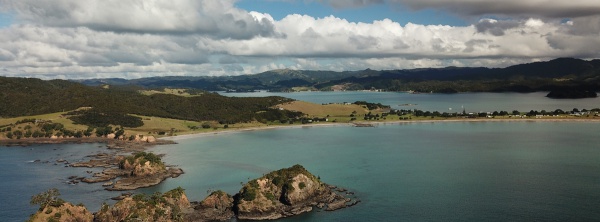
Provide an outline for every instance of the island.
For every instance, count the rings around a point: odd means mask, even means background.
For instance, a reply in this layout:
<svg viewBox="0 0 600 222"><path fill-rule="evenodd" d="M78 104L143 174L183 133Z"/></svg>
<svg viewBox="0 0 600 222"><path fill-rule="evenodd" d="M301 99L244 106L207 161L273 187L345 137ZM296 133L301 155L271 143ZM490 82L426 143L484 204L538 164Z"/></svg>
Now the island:
<svg viewBox="0 0 600 222"><path fill-rule="evenodd" d="M581 89L563 89L561 90L554 90L549 92L546 97L550 98L559 99L570 99L589 98L596 98L598 94L594 91L587 90Z"/></svg>
<svg viewBox="0 0 600 222"><path fill-rule="evenodd" d="M315 208L331 211L353 206L361 202L353 192L321 182L319 178L310 173L301 164L290 167L271 172L262 177L251 180L243 185L239 193L231 195L219 190L213 192L203 200L199 202L190 202L182 188L173 189L163 194L158 192L150 195L138 194L125 198L112 205L103 204L98 212L92 213L82 205L74 205L59 198L60 193L55 188L32 197L31 204L41 205L39 210L31 216L29 221L128 221L132 220L147 221L226 221L234 217L245 220L268 220L292 216L311 211Z"/></svg>
<svg viewBox="0 0 600 222"><path fill-rule="evenodd" d="M152 186L158 184L168 178L175 178L184 173L182 169L173 167L168 167L162 162L160 157L152 153L147 153L142 151L129 156L111 155L105 153L101 153L93 156L95 158L88 161L70 164L73 167L104 167L103 171L99 173L95 173L92 177L80 177L82 182L91 183L106 182L102 185L108 190L117 191L132 190L140 188ZM114 182L113 181L115 178L121 178Z"/></svg>

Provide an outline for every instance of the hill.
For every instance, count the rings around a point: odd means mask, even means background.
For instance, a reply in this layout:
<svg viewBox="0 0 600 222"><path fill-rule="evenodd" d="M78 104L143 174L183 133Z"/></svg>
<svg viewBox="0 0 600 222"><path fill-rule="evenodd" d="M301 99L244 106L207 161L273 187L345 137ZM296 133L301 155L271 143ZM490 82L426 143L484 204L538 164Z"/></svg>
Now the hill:
<svg viewBox="0 0 600 222"><path fill-rule="evenodd" d="M559 58L548 61L516 65L504 68L464 67L431 68L419 69L389 70L376 71L369 69L358 71L346 71L342 72L324 71L291 70L287 69L269 71L252 75L207 77L155 77L129 80L121 79L107 79L75 80L84 84L97 86L102 84L119 85L135 85L147 88L189 88L213 91L246 91L259 90L282 91L293 91L297 88L328 91L333 90L361 90L378 89L390 91L407 91L448 93L461 92L518 92L549 91L575 87L591 91L600 91L600 60L593 60L589 61L571 58Z"/></svg>
<svg viewBox="0 0 600 222"><path fill-rule="evenodd" d="M136 87L94 87L63 80L57 80L45 81L37 79L16 78L0 77L0 117L6 117L26 116L74 110L80 107L93 107L93 112L103 114L96 117L108 114L133 114L145 116L151 116L198 121L214 120L228 122L247 122L266 117L264 113L276 112L281 114L281 110L274 110L269 107L292 100L281 97L249 98L240 98L228 97L206 92L195 96L181 96L160 93L145 95L139 92Z"/></svg>

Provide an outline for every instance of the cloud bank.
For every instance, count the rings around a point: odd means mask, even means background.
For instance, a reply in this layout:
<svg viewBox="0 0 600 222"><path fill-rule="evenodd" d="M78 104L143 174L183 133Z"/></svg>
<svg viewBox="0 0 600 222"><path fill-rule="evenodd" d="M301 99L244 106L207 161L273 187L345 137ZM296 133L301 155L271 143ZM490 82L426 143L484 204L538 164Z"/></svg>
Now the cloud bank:
<svg viewBox="0 0 600 222"><path fill-rule="evenodd" d="M411 8L419 10L426 9L441 9L450 12L468 16L491 15L526 16L552 18L568 18L590 16L600 14L600 3L595 0L571 0L567 1L551 0L504 0L500 1L488 0L388 0L392 3L406 5Z"/></svg>
<svg viewBox="0 0 600 222"><path fill-rule="evenodd" d="M323 70L396 69L452 66L482 66L501 67L518 63L550 59L558 57L600 58L600 19L597 2L579 0L572 0L570 5L560 3L550 6L546 0L522 1L507 0L497 7L490 1L465 0L459 1L404 0L384 1L371 0L343 1L330 0L322 2L337 8L354 8L374 4L402 4L417 10L430 8L450 11L459 6L464 16L495 14L517 16L503 19L480 18L470 25L463 26L403 24L387 19L365 23L357 23L333 16L317 18L306 15L291 14L277 21L267 13L246 11L235 7L235 0L210 1L180 0L173 1L147 0L118 1L60 0L50 2L30 0L0 0L2 11L14 13L17 23L0 29L0 75L45 78L102 78L111 77L132 78L173 75L230 75L249 74L280 68ZM529 2L534 2L541 7L528 9Z"/></svg>

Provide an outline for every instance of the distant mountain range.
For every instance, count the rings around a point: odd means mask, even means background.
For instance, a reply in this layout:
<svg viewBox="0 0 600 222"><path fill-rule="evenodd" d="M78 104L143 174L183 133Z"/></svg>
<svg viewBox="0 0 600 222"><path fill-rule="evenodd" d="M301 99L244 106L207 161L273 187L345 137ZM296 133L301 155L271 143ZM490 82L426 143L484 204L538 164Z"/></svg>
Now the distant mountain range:
<svg viewBox="0 0 600 222"><path fill-rule="evenodd" d="M287 91L306 89L327 91L334 90L365 90L376 89L388 91L406 91L448 93L463 92L522 92L545 91L572 89L595 91L600 91L600 59L589 61L571 58L560 58L549 61L516 65L504 68L464 67L431 68L419 69L391 70L378 71L369 69L359 71L352 71L336 72L332 71L280 70L274 70L252 75L208 77L154 77L128 80L115 78L107 79L73 80L88 85L134 85L149 88L191 88L212 91L250 91L254 90Z"/></svg>

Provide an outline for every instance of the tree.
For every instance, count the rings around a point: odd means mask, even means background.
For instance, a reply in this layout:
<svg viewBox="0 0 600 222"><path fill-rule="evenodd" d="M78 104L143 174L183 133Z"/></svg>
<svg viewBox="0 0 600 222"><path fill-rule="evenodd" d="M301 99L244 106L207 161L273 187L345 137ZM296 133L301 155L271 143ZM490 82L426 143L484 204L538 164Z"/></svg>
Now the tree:
<svg viewBox="0 0 600 222"><path fill-rule="evenodd" d="M45 134L37 130L33 132L32 137L34 138L43 137Z"/></svg>
<svg viewBox="0 0 600 222"><path fill-rule="evenodd" d="M513 110L512 113L512 115L520 115L520 112L517 110Z"/></svg>
<svg viewBox="0 0 600 222"><path fill-rule="evenodd" d="M40 211L49 206L57 207L61 206L64 202L65 201L59 198L60 194L60 192L55 188L51 188L51 189L33 196L31 197L30 204L33 205L40 205L39 211L40 209Z"/></svg>
<svg viewBox="0 0 600 222"><path fill-rule="evenodd" d="M118 130L117 130L115 134L115 138L118 138L122 135L124 135L124 129L122 128Z"/></svg>
<svg viewBox="0 0 600 222"><path fill-rule="evenodd" d="M13 133L9 131L10 132L6 133L6 137L10 139L14 138L13 137Z"/></svg>
<svg viewBox="0 0 600 222"><path fill-rule="evenodd" d="M89 137L91 136L93 131L94 131L94 128L92 127L88 127L88 129L84 132L83 133L84 136Z"/></svg>
<svg viewBox="0 0 600 222"><path fill-rule="evenodd" d="M21 139L23 135L22 131L18 130L17 130L13 132L14 136L16 136L16 139Z"/></svg>
<svg viewBox="0 0 600 222"><path fill-rule="evenodd" d="M31 130L27 130L24 135L26 139L27 138L30 138L32 135L33 134Z"/></svg>

